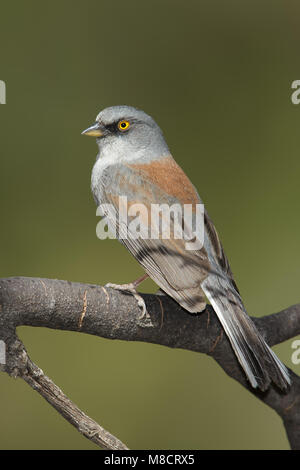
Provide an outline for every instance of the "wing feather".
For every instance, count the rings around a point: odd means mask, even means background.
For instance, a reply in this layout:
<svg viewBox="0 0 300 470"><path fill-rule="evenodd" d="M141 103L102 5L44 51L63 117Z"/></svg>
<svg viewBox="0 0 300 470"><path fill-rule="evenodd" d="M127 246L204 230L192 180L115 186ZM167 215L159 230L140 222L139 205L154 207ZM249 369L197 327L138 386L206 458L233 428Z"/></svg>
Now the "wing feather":
<svg viewBox="0 0 300 470"><path fill-rule="evenodd" d="M200 312L206 307L206 294L221 322L239 361L252 385L265 391L272 379L280 388L285 389L290 383L289 373L266 343L247 314L237 288L226 256L213 223L205 211L204 218L205 235L203 247L199 250L189 251L185 249L184 240L173 237L169 239L137 238L129 233L127 237L120 240L135 257L154 281L183 307L191 312ZM151 203L168 204L178 203L182 205L186 202L181 198L181 194L188 194L188 202L201 203L199 196L182 171L173 163L172 172L169 179L164 167L158 165L155 171L143 169L143 165L133 168L129 166L115 165L108 167L103 179L102 202L108 204L106 213L112 225L116 227L119 236L123 234L124 228L118 224L119 209L117 201L119 196L127 196L129 206L135 204L144 204L148 209L148 214L151 213ZM177 184L181 180L184 187L171 191L172 183ZM157 169L164 169L162 178L158 178ZM188 227L190 233L194 227ZM170 233L173 235L173 225Z"/></svg>
<svg viewBox="0 0 300 470"><path fill-rule="evenodd" d="M203 310L207 304L201 287L201 283L209 273L210 268L207 255L204 249L194 252L185 250L185 240L173 238L174 222L171 218L170 239L151 239L135 238L128 233L127 237L120 240L134 256L153 280L167 293L190 312L198 312ZM166 203L170 204L170 196L162 189L151 183L144 174L140 174L137 183L140 188L147 187L147 191L137 191L129 182L134 179L132 174L135 170L126 167L126 180L121 166L115 165L107 169L111 177L103 179L110 182L103 189L103 202L107 205L106 214L111 224L115 226L117 233L122 236L122 228L118 223L119 210L118 201L118 196L127 196L128 208L134 204L142 204L146 206L150 215L151 212L151 202L156 202L160 204ZM133 218L128 217L127 231ZM176 198L171 203L181 203ZM156 227L158 233L160 227Z"/></svg>

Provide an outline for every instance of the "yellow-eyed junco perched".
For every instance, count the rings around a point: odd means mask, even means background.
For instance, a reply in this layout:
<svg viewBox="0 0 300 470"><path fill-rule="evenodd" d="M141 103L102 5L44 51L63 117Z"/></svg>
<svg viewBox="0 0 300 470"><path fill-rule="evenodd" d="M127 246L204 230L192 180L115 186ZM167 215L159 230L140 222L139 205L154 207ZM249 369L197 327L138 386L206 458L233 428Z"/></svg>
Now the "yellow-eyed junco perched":
<svg viewBox="0 0 300 470"><path fill-rule="evenodd" d="M206 297L213 307L231 343L232 347L252 386L265 391L272 381L281 389L286 389L290 383L289 372L266 343L247 314L233 277L231 270L214 225L204 210L203 220L203 244L197 249L187 249L183 239L177 238L172 230L169 238L160 236L156 237L129 236L121 236L122 228L118 222L117 216L120 211L120 200L126 200L129 209L133 204L139 204L151 210L151 206L165 204L171 206L176 204L183 208L187 205L192 206L192 217L196 212L196 206L203 204L195 188L171 155L161 130L152 118L142 111L130 106L114 106L105 109L98 114L95 124L85 130L83 134L97 137L99 152L92 173L92 191L97 205L104 205L109 208L104 211L112 226L117 226L117 236L161 289L174 299L189 312L202 312L206 307ZM170 222L174 224L174 217Z"/></svg>

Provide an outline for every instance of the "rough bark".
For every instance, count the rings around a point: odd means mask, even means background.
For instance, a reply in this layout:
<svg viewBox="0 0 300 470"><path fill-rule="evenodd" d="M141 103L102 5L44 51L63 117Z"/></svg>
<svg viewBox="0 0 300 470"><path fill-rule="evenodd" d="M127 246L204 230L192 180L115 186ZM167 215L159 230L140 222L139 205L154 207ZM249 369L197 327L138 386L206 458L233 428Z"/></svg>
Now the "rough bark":
<svg viewBox="0 0 300 470"><path fill-rule="evenodd" d="M277 412L283 421L292 449L300 449L300 378L290 370L292 385L287 393L283 393L273 385L265 392L260 392L249 385L217 318L209 305L202 314L190 315L168 296L162 295L141 294L147 305L148 315L141 319L141 312L134 296L105 287L58 280L16 277L0 280L0 339L6 343L6 363L0 366L1 370L13 376L19 376L38 392L84 435L100 446L107 449L128 449L125 445L88 417L74 404L62 392L29 358L23 345L16 334L16 327L23 325L81 332L106 338L133 341L141 341L205 353L213 357L229 376L236 380L258 398ZM300 304L288 308L280 312L260 318L252 318L270 346L274 345L300 334Z"/></svg>

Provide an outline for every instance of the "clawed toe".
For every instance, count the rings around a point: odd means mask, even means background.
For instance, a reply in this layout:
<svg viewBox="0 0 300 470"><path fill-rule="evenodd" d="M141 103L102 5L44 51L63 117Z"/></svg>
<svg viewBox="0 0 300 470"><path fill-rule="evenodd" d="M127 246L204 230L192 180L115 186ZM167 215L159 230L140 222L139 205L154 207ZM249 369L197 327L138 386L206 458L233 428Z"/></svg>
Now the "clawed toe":
<svg viewBox="0 0 300 470"><path fill-rule="evenodd" d="M135 298L139 307L142 311L141 316L137 319L141 320L145 318L148 314L145 302L141 295L137 293L135 285L135 283L123 284L119 285L119 284L108 283L104 285L106 286L104 287L110 288L121 291L131 293Z"/></svg>

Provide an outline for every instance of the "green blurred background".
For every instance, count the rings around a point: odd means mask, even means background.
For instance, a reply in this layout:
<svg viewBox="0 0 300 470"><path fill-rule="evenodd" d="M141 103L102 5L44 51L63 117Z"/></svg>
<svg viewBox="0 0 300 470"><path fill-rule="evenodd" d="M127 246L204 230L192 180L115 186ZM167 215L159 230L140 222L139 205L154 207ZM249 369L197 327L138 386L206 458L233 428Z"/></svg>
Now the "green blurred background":
<svg viewBox="0 0 300 470"><path fill-rule="evenodd" d="M249 313L259 316L272 313L299 301L300 256L299 245L300 106L293 105L290 98L292 81L300 78L299 46L300 32L300 4L296 1L154 0L150 1L55 0L51 2L2 0L0 33L1 57L0 78L7 84L7 104L0 106L1 250L0 276L35 276L91 283L128 282L142 274L141 268L117 241L101 241L96 238L96 208L90 192L90 175L97 151L95 140L81 137L81 131L93 122L97 113L106 106L124 104L140 107L155 118L162 128L174 156L197 187L220 234ZM281 422L277 415L227 376L214 361L204 355L146 344L111 341L81 334L23 327L18 330L32 358L84 411L133 448L162 449L287 449L288 443ZM0 374L0 448L94 449L94 445L81 436L36 393L23 382ZM274 348L286 364L299 374L300 366L291 364L292 340ZM156 286L148 280L140 290L155 293Z"/></svg>

